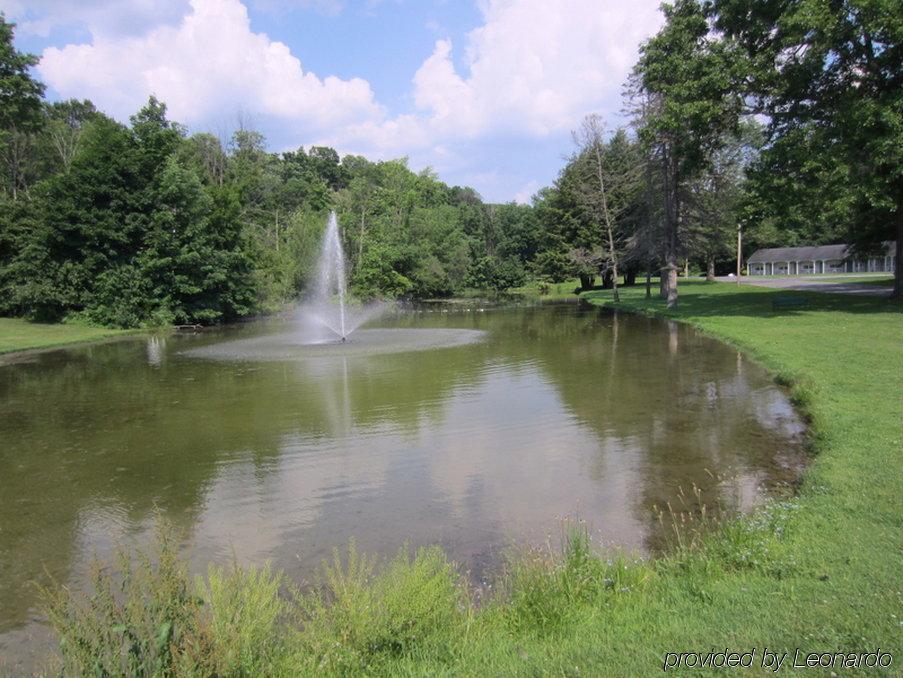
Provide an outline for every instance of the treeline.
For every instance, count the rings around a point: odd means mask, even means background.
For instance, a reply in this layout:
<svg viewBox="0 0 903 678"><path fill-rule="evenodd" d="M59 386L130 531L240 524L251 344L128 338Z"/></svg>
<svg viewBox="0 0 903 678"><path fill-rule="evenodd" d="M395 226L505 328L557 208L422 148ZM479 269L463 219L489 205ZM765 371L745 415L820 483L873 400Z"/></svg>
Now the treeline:
<svg viewBox="0 0 903 678"><path fill-rule="evenodd" d="M216 323L275 309L303 293L313 269L328 211L335 208L341 219L353 291L361 297L444 297L472 288L501 291L524 281L542 236L531 207L486 204L473 189L446 186L428 170L415 174L402 159L376 163L359 156L340 157L332 148L315 147L279 154L267 152L262 134L242 127L224 141L208 133L191 134L167 117L165 104L153 98L124 125L99 112L89 101L46 102L42 86L29 73L37 58L14 50L12 24L0 26L4 80L0 92L3 190L0 196L0 313L49 320L80 317L95 323L123 327L178 323Z"/></svg>
<svg viewBox="0 0 903 678"><path fill-rule="evenodd" d="M486 204L473 189L445 185L429 170L414 174L403 160L373 162L320 146L281 154L268 153L262 135L242 127L226 138L191 133L167 118L165 105L153 98L123 126L84 101L47 102L30 69L38 60L13 48L13 25L0 19L0 143L3 189L0 193L0 313L47 319L78 317L113 326L224 321L276 308L304 293L329 208L341 218L353 292L362 297L442 297L475 289L501 291L533 279L556 282L579 277L583 286L633 284L639 276L660 278L662 296L675 305L679 271L727 272L736 266L737 229L742 227L746 254L756 247L848 241L865 254L896 238L898 263L903 257L903 90L900 42L903 20L892 0L796 3L679 0L663 6L665 27L644 44L627 87L628 126L610 130L599 116L588 116L574 133L575 149L554 185L538 192L531 206ZM903 294L903 277L898 266L895 293Z"/></svg>
<svg viewBox="0 0 903 678"><path fill-rule="evenodd" d="M861 255L881 251L886 241L897 240L896 262L903 260L903 58L903 15L893 0L771 3L729 0L679 0L662 6L666 21L659 33L644 43L627 87L630 127L608 134L602 119L590 115L574 136L577 149L553 187L541 193L535 206L551 232L559 234L557 254L543 254L540 263L550 273L567 262L579 264L584 286L599 272L607 286L615 286L620 271L628 284L637 271L661 273L661 293L671 307L677 303L678 271L700 266L712 278L718 266L735 265L738 228L743 230L746 254L758 247L849 242ZM903 274L897 265L895 295L903 296Z"/></svg>

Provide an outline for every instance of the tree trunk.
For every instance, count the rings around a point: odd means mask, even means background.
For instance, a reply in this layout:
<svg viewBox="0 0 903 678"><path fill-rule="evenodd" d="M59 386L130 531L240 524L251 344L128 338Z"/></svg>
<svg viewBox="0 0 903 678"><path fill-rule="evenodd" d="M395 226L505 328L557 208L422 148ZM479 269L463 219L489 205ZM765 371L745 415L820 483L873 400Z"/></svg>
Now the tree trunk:
<svg viewBox="0 0 903 678"><path fill-rule="evenodd" d="M665 296L666 300L666 306L670 309L676 307L678 298L678 276L679 268L675 263L666 266L663 273L667 280Z"/></svg>
<svg viewBox="0 0 903 678"><path fill-rule="evenodd" d="M616 279L610 268L602 274L602 289L615 289L615 301L618 301L617 296L617 290L615 286Z"/></svg>
<svg viewBox="0 0 903 678"><path fill-rule="evenodd" d="M624 282L625 286L634 286L636 283L636 270L632 268L625 272L624 277Z"/></svg>
<svg viewBox="0 0 903 678"><path fill-rule="evenodd" d="M677 171L676 160L666 142L664 150L663 166L665 183L665 237L666 241L665 262L665 274L667 278L666 297L668 309L676 307L678 299L678 225L678 215L679 209L678 202Z"/></svg>
<svg viewBox="0 0 903 678"><path fill-rule="evenodd" d="M713 257L709 257L707 264L707 269L706 280L711 282L715 280L715 262Z"/></svg>
<svg viewBox="0 0 903 678"><path fill-rule="evenodd" d="M362 207L361 213L361 217L358 248L356 265L359 265L362 258L362 253L364 240L366 232L365 211Z"/></svg>
<svg viewBox="0 0 903 678"><path fill-rule="evenodd" d="M613 227L611 215L608 205L600 144L596 143L595 148L597 171L598 178L602 203L602 208L606 229L608 242L609 256L611 264L610 275L610 286L613 291L613 301L617 303L620 301L617 283L618 273L618 265L613 234Z"/></svg>
<svg viewBox="0 0 903 678"><path fill-rule="evenodd" d="M594 282L595 276L587 274L580 274L581 291L588 291L592 289Z"/></svg>
<svg viewBox="0 0 903 678"><path fill-rule="evenodd" d="M618 279L617 258L615 253L613 235L611 226L609 225L607 229L608 233L610 258L611 258L612 267L610 271L611 279L611 286L613 290L613 300L616 304L620 301L619 297L618 284L617 277Z"/></svg>
<svg viewBox="0 0 903 678"><path fill-rule="evenodd" d="M646 299L651 299L651 271L647 270L646 274L645 291L645 295Z"/></svg>
<svg viewBox="0 0 903 678"><path fill-rule="evenodd" d="M892 296L899 299L903 297L903 206L898 199L896 216L897 220L897 228L895 254L895 261L894 286Z"/></svg>

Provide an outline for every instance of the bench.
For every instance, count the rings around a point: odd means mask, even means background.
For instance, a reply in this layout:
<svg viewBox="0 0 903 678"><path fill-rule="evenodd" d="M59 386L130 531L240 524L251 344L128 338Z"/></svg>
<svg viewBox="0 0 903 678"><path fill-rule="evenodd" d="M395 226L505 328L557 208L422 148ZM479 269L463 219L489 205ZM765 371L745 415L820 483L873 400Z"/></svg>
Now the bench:
<svg viewBox="0 0 903 678"><path fill-rule="evenodd" d="M772 298L772 309L775 310L787 308L800 308L807 307L810 301L809 298L801 296L777 296Z"/></svg>

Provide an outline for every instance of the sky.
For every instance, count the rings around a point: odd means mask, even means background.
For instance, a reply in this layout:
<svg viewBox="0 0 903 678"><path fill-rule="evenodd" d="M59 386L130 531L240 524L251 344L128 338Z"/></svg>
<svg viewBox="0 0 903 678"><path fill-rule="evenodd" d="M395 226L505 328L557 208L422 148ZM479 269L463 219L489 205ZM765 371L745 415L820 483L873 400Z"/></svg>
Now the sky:
<svg viewBox="0 0 903 678"><path fill-rule="evenodd" d="M278 152L322 144L377 160L407 157L413 170L431 167L446 184L474 186L488 202L527 201L539 188L552 183L572 147L571 132L589 112L602 114L611 128L623 123L621 92L642 43L662 26L657 0L119 0L0 0L0 11L17 24L16 46L42 57L35 70L50 99L86 98L123 123L153 94L167 104L170 117L194 132L209 131L226 138L241 124L263 132L270 150Z"/></svg>

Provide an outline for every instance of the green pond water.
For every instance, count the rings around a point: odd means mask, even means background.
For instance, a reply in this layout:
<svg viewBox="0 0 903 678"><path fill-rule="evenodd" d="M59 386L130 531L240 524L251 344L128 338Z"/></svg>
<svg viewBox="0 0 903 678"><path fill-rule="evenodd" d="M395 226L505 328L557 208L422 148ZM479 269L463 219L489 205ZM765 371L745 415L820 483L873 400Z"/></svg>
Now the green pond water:
<svg viewBox="0 0 903 678"><path fill-rule="evenodd" d="M362 551L390 556L402 545L440 544L475 582L489 580L514 546L559 544L562 518L579 514L598 542L639 554L656 553L666 541L655 507L684 505L695 483L710 510L746 510L777 486L794 483L801 469L804 428L784 393L765 372L731 348L674 323L565 304L506 309L435 307L390 314L352 336L347 345L302 346L292 341L294 325L279 319L192 335L130 338L110 343L9 358L0 362L0 668L29 666L50 647L32 582L54 579L82 587L92 555L108 558L118 544L146 545L152 537L157 512L186 531L185 553L197 572L209 561L272 562L297 580L310 580L320 561L354 537Z"/></svg>

